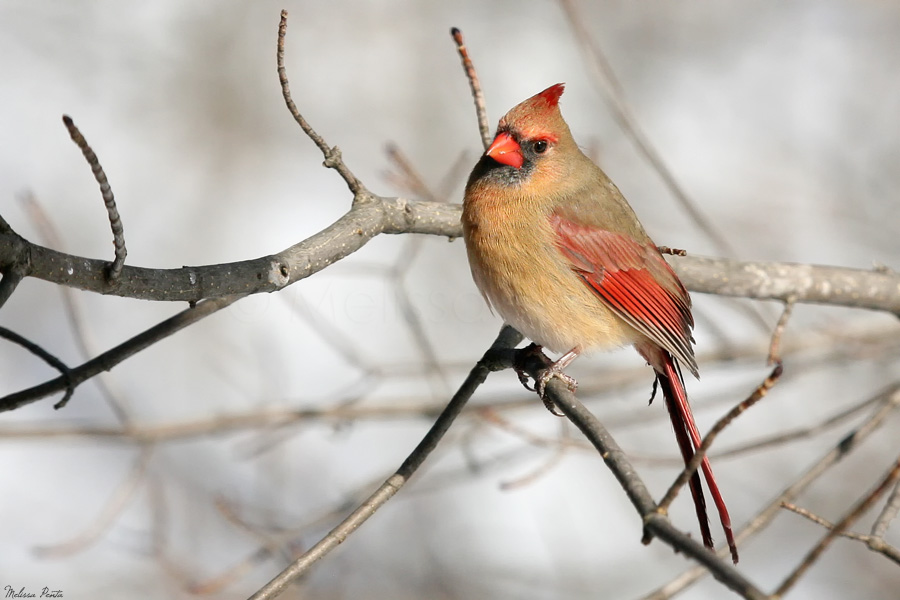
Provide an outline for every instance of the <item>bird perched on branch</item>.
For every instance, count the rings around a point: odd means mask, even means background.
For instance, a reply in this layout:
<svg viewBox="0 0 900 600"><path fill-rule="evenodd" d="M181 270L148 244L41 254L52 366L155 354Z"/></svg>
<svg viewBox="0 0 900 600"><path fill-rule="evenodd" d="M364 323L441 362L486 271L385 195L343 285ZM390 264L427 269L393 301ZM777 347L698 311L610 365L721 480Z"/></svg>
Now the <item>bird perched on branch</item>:
<svg viewBox="0 0 900 600"><path fill-rule="evenodd" d="M543 399L545 385L553 377L563 378L574 392L575 381L562 372L580 353L632 345L653 368L667 406L684 461L688 463L702 442L684 388L680 364L697 377L698 373L693 351L691 301L688 293L615 185L578 147L558 107L564 84L556 84L511 109L500 121L495 138L470 175L465 192L462 221L465 241L473 279L487 301L504 320L538 345L563 355L536 380L536 389ZM734 563L738 560L729 515L706 457L689 482L705 546L713 547L699 471L701 470L717 507Z"/></svg>

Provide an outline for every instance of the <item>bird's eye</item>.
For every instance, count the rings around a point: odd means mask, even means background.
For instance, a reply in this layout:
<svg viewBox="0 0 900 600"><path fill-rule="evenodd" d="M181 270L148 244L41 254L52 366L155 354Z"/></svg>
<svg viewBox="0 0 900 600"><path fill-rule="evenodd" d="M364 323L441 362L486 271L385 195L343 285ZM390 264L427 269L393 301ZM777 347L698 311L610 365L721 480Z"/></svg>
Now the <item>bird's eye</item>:
<svg viewBox="0 0 900 600"><path fill-rule="evenodd" d="M547 141L543 140L538 140L533 143L533 149L536 154L541 154L547 151L548 145Z"/></svg>

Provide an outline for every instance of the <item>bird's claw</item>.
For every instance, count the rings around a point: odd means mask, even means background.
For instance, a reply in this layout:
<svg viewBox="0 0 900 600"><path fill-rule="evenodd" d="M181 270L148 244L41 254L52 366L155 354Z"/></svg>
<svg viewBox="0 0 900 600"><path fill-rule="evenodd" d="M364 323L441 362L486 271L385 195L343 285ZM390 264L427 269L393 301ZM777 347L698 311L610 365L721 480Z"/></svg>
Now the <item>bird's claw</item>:
<svg viewBox="0 0 900 600"><path fill-rule="evenodd" d="M520 382L527 390L532 391L536 391L536 389L529 385L529 375L522 369L514 366L514 369Z"/></svg>
<svg viewBox="0 0 900 600"><path fill-rule="evenodd" d="M574 393L578 387L575 379L565 374L563 370L572 359L565 357L554 363L544 354L540 345L533 343L528 346L516 351L516 356L513 367L520 381L525 388L538 394L547 409L555 416L564 417L565 415L552 400L545 393L546 386L553 377L561 379L567 386L570 391ZM529 376L525 367L526 361L532 357L537 357L544 366L539 372L539 376L535 381L534 388L529 385Z"/></svg>
<svg viewBox="0 0 900 600"><path fill-rule="evenodd" d="M529 346L515 351L515 358L513 362L513 367L521 384L529 391L536 391L536 388L529 385L529 376L525 367L526 360L533 356L538 356L543 360L544 364L548 364L549 360L542 352L542 347L532 342Z"/></svg>
<svg viewBox="0 0 900 600"><path fill-rule="evenodd" d="M563 381L571 392L575 393L577 389L577 381L572 377L564 373L557 364L553 364L542 371L541 375L536 381L535 389L547 409L554 415L560 417L566 416L558 407L554 401L545 395L546 386L552 378L557 378Z"/></svg>

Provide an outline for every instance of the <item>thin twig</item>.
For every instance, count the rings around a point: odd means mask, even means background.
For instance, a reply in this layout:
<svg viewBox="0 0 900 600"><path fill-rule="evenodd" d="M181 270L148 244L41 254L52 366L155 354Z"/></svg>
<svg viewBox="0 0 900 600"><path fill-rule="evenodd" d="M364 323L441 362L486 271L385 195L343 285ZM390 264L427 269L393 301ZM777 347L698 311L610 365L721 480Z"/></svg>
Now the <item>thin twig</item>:
<svg viewBox="0 0 900 600"><path fill-rule="evenodd" d="M252 596L249 600L269 600L278 596L294 580L306 572L314 564L334 549L367 520L399 490L419 468L447 431L469 399L492 371L508 368L510 361L509 355L502 361L497 356L506 354L521 341L522 336L512 328L504 326L494 343L472 370L469 375L425 436L394 474L387 479L375 492L345 519L309 550Z"/></svg>
<svg viewBox="0 0 900 600"><path fill-rule="evenodd" d="M58 409L66 405L73 394L77 384L73 382L72 371L65 363L39 345L16 333L4 327L0 327L0 337L1 337L22 347L41 359L56 370L60 372L63 387L59 389L65 389L65 393L63 397L54 407Z"/></svg>
<svg viewBox="0 0 900 600"><path fill-rule="evenodd" d="M28 275L49 282L94 292L146 300L195 302L207 298L277 291L315 273L360 249L377 235L417 233L457 238L462 235L459 205L408 200L404 198L374 197L375 201L357 204L341 218L320 232L276 254L237 262L172 269L154 269L126 266L116 286L109 285L105 273L108 263L80 256L63 253L26 241L0 222L0 265L28 264ZM870 270L814 265L771 262L749 262L693 256L668 258L678 277L691 292L769 300L785 301L793 295L798 303L813 303L860 308L900 314L900 275Z"/></svg>
<svg viewBox="0 0 900 600"><path fill-rule="evenodd" d="M569 438L568 429L568 423L564 420L560 420L560 439L555 443L550 446L555 450L545 461L532 471L515 479L501 482L500 488L506 491L520 488L531 484L558 466L574 444ZM494 411L489 411L493 416L497 416ZM506 425L512 425L500 419Z"/></svg>
<svg viewBox="0 0 900 600"><path fill-rule="evenodd" d="M851 531L841 531L838 536L862 542L870 549L875 552L883 555L900 565L900 549L886 543L883 538L872 535L866 535ZM802 516L826 529L831 530L835 530L835 525L824 518L806 509L791 503L785 502L782 507Z"/></svg>
<svg viewBox="0 0 900 600"><path fill-rule="evenodd" d="M107 212L112 232L114 236L114 260L109 266L108 277L111 282L116 281L121 273L127 254L125 243L123 226L110 185L98 158L69 115L63 115L62 119L72 139L81 150L90 167L99 186Z"/></svg>
<svg viewBox="0 0 900 600"><path fill-rule="evenodd" d="M785 302L783 311L773 331L767 361L768 366L777 364L781 364L781 338L792 313L796 300L796 296L790 296Z"/></svg>
<svg viewBox="0 0 900 600"><path fill-rule="evenodd" d="M676 248L672 248L667 246L657 246L658 250L661 254L665 254L682 257L687 256L687 251L683 249Z"/></svg>
<svg viewBox="0 0 900 600"><path fill-rule="evenodd" d="M805 557L801 563L792 571L772 595L775 600L784 596L817 560L824 552L833 540L851 526L857 520L885 493L900 479L900 459L897 459L886 475L878 485L857 502L855 506L838 522L831 527L828 532Z"/></svg>
<svg viewBox="0 0 900 600"><path fill-rule="evenodd" d="M129 474L119 485L95 518L94 522L83 531L67 541L47 546L42 546L35 549L38 554L46 558L63 558L85 550L101 536L126 509L135 495L144 479L153 452L151 447L143 447L133 463Z"/></svg>
<svg viewBox="0 0 900 600"><path fill-rule="evenodd" d="M883 538L886 533L889 526L900 510L900 482L894 488L884 508L871 529L871 536L878 538Z"/></svg>
<svg viewBox="0 0 900 600"><path fill-rule="evenodd" d="M480 135L485 149L491 145L490 127L487 115L485 100L477 73L463 40L462 32L458 28L452 27L450 33L455 43L462 62L463 67L471 88L471 92L474 102Z"/></svg>
<svg viewBox="0 0 900 600"><path fill-rule="evenodd" d="M386 151L388 158L399 171L396 181L409 193L427 201L436 202L443 202L447 200L435 194L425 182L421 175L398 145L392 142L386 145Z"/></svg>
<svg viewBox="0 0 900 600"><path fill-rule="evenodd" d="M278 31L277 54L277 70L284 99L288 109L295 120L310 139L316 144L323 154L324 158L324 166L335 169L345 181L354 196L354 202L369 198L369 192L343 162L338 146L330 147L324 140L311 126L300 113L292 99L289 82L284 63L284 51L288 12L282 9Z"/></svg>

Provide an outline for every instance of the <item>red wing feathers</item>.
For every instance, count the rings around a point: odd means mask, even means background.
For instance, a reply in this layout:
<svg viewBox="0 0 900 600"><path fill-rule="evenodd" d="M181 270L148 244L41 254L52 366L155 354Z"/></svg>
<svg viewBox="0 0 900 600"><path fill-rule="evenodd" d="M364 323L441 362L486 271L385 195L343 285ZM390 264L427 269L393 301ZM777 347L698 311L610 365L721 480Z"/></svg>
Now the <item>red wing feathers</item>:
<svg viewBox="0 0 900 600"><path fill-rule="evenodd" d="M690 298L671 268L654 246L642 244L626 235L576 223L554 213L549 220L557 235L557 247L572 262L572 268L598 295L604 302L630 325L667 350L697 375L697 366L693 355L691 332L693 322L690 310Z"/></svg>

